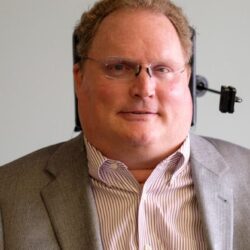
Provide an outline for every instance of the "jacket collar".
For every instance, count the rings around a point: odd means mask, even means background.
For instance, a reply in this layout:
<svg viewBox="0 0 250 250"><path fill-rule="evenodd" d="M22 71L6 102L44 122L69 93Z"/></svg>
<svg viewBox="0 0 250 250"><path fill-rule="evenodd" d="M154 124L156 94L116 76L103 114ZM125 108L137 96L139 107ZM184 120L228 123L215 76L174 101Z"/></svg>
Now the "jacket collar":
<svg viewBox="0 0 250 250"><path fill-rule="evenodd" d="M199 136L191 135L191 152L190 161L193 181L199 207L203 220L204 229L208 244L209 249L232 249L233 245L232 241L233 237L233 191L230 187L230 185L227 181L227 174L230 168L216 148L207 140Z"/></svg>

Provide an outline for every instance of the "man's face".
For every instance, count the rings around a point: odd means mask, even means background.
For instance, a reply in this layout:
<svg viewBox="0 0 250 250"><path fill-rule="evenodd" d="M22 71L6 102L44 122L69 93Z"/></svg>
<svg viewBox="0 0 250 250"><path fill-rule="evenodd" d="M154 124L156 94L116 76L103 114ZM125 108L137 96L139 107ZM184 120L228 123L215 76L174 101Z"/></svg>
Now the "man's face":
<svg viewBox="0 0 250 250"><path fill-rule="evenodd" d="M80 118L84 133L89 141L107 156L112 156L109 152L118 148L123 149L129 148L145 150L145 154L149 150L163 154L175 150L183 141L188 133L191 121L192 109L192 104L188 86L190 70L186 65L185 72L176 74L174 78L168 82L149 76L144 66L139 75L129 80L111 79L107 77L99 64L90 60L86 60L81 70L76 65L74 70ZM101 61L111 57L126 58L144 65L153 64L159 66L167 64L173 70L182 68L185 64L185 57L177 34L173 26L167 18L163 15L145 10L132 10L128 9L114 12L103 20L96 34L89 52L87 56Z"/></svg>

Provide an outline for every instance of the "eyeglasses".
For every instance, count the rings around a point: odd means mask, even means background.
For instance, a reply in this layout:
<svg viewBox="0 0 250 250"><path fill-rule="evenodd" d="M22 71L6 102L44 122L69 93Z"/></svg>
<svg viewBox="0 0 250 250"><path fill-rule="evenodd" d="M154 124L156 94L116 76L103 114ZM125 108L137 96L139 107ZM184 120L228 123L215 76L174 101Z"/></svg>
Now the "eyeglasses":
<svg viewBox="0 0 250 250"><path fill-rule="evenodd" d="M116 57L110 57L104 60L99 60L89 57L82 57L82 60L89 60L95 63L99 64L104 73L106 77L111 79L126 80L130 80L134 78L134 77L138 77L144 67L150 78L154 78L158 80L168 82L176 79L176 77L184 72L186 67L186 63L185 65L178 69L173 69L166 63L148 64L150 65L139 64L136 62L129 59Z"/></svg>

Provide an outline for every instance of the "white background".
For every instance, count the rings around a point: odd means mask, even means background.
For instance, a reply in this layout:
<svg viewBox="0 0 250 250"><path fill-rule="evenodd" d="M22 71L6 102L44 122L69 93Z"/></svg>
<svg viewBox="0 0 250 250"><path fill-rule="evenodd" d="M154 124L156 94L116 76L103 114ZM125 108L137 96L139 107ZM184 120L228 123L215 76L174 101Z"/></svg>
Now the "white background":
<svg viewBox="0 0 250 250"><path fill-rule="evenodd" d="M74 121L74 109L72 67L72 47L71 38L74 27L80 17L81 13L94 3L94 0L85 1L75 0L71 1L53 0L0 0L0 138L0 165L4 164L39 148L62 141L70 139L73 135ZM229 0L209 0L176 0L175 2L184 8L192 26L197 29L197 73L203 75L208 79L211 88L220 89L220 85L232 85L236 87L239 95L245 100L242 104L236 104L234 114L223 114L218 111L219 96L214 94L207 94L198 100L198 121L196 127L192 129L195 133L225 139L250 148L249 118L250 96L250 14L249 16L250 2L246 0L233 1Z"/></svg>

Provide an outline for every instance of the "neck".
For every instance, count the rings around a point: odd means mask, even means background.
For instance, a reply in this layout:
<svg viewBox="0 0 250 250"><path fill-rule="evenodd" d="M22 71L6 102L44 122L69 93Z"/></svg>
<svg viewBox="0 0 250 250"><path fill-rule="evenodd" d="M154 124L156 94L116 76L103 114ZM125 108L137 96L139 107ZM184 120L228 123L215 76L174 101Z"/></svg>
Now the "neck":
<svg viewBox="0 0 250 250"><path fill-rule="evenodd" d="M175 152L181 145L185 139L185 137L179 138L171 137L155 141L156 142L142 143L142 144L126 141L121 142L121 140L111 140L114 138L110 138L110 140L94 137L89 137L87 133L85 135L88 141L98 150L105 156L110 159L117 160L123 162L127 166L129 170L140 170L147 169L145 170L153 169L163 160Z"/></svg>
<svg viewBox="0 0 250 250"><path fill-rule="evenodd" d="M151 174L153 170L154 169L134 169L130 170L130 171L134 177L138 182L141 185L143 185L148 178Z"/></svg>
<svg viewBox="0 0 250 250"><path fill-rule="evenodd" d="M108 158L115 160L121 161L127 166L129 170L133 170L137 171L142 170L152 170L163 160L169 156L173 153L179 148L182 143L171 147L167 147L170 145L157 145L157 147L126 147L120 145L116 145L110 148L104 147L99 147L94 145L100 152Z"/></svg>

